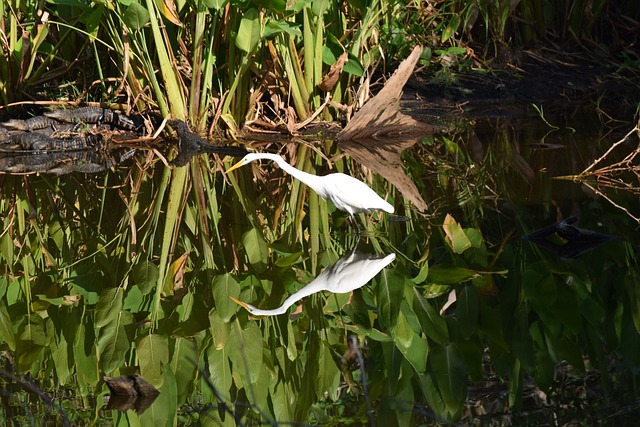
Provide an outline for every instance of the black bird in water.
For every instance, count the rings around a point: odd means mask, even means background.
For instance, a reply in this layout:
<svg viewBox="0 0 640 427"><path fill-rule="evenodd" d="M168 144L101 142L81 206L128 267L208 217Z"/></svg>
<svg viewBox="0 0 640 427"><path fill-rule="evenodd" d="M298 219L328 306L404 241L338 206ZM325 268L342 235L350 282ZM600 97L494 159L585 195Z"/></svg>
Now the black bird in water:
<svg viewBox="0 0 640 427"><path fill-rule="evenodd" d="M216 153L222 155L227 155L236 157L245 156L249 152L243 148L225 145L220 146L211 144L207 141L190 131L186 123L181 120L173 120L166 122L175 129L178 135L178 142L179 152L177 156L170 164L177 166L185 166L193 156L205 153Z"/></svg>
<svg viewBox="0 0 640 427"><path fill-rule="evenodd" d="M577 227L573 225L578 219L572 216L556 223L538 230L523 237L524 240L527 240L555 253L561 259L572 259L577 257L588 251L617 238L618 237ZM559 244L547 238L554 235L559 236L564 242Z"/></svg>

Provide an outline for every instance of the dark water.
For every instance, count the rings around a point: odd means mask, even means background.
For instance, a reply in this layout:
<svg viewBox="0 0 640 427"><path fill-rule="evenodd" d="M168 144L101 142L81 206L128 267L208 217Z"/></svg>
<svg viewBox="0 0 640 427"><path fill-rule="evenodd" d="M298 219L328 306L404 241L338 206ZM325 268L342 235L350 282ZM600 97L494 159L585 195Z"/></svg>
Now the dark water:
<svg viewBox="0 0 640 427"><path fill-rule="evenodd" d="M357 218L365 232L357 241L345 215L266 161L224 177L215 158L196 157L187 168L169 170L152 155L136 157L137 165L94 175L2 177L3 232L0 243L3 271L0 306L4 392L2 418L4 424L69 424L228 425L277 423L410 425L443 422L486 425L566 423L628 425L638 411L637 376L640 371L640 293L637 288L638 192L596 186L596 175L584 183L553 178L578 174L634 127L630 122L607 122L588 108L544 117L532 110L524 117L479 117L472 121L451 119L444 132L420 140L337 147L332 141L253 144L255 149L278 151L299 168L318 174L341 170L364 180L394 205L398 218L378 213ZM105 407L109 391L103 377L138 374L161 392L148 408L135 398L123 412ZM634 135L601 163L615 164L638 147ZM638 186L636 175L627 169L615 178ZM54 396L55 406L41 403ZM177 187L182 172L187 184Z"/></svg>

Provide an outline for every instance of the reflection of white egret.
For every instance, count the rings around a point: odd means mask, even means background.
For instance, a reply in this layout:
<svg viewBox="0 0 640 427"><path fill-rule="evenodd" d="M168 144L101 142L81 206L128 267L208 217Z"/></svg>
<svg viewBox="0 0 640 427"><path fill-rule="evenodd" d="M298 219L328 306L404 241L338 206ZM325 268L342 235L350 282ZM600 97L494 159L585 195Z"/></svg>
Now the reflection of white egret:
<svg viewBox="0 0 640 427"><path fill-rule="evenodd" d="M321 197L326 200L330 200L337 208L348 213L359 234L360 230L354 215L360 213L382 210L389 213L394 213L394 207L383 199L364 183L350 176L340 173L334 173L323 176L318 176L304 172L290 165L280 155L269 153L250 153L239 162L226 171L228 173L255 160L266 159L274 161L285 171L310 187Z"/></svg>
<svg viewBox="0 0 640 427"><path fill-rule="evenodd" d="M332 266L325 269L316 278L301 289L287 298L280 307L270 310L259 309L254 306L231 297L234 301L242 306L254 315L263 316L269 316L282 314L286 312L288 308L301 299L312 294L322 291L329 291L333 293L348 293L363 286L368 282L385 267L395 259L394 253L382 257L370 254L360 254L353 252L340 259Z"/></svg>

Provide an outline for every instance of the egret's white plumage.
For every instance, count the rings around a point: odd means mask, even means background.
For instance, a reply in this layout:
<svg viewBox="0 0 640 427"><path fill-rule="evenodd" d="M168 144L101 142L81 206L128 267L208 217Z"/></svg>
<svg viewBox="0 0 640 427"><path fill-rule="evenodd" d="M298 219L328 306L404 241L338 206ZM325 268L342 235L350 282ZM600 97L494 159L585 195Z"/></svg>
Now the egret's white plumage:
<svg viewBox="0 0 640 427"><path fill-rule="evenodd" d="M382 198L364 183L353 177L340 173L333 173L323 176L318 176L304 172L290 165L280 155L269 153L250 153L239 162L230 168L227 173L256 160L264 159L274 161L285 171L310 187L321 197L326 200L330 200L337 208L348 213L359 232L359 228L355 220L355 214L380 210L390 213L394 213L394 207Z"/></svg>
<svg viewBox="0 0 640 427"><path fill-rule="evenodd" d="M346 293L362 287L395 259L395 253L384 256L351 252L337 261L334 265L325 269L312 281L286 299L279 308L267 310L261 309L230 296L230 298L256 316L271 316L286 313L289 308L304 297L322 291L328 291L339 294Z"/></svg>

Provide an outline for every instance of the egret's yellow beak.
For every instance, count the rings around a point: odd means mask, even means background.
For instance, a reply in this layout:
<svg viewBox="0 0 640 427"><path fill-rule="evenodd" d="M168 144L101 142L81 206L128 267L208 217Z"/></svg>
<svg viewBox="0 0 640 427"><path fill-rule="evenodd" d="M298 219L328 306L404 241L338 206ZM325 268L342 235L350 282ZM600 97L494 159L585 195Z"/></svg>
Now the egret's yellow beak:
<svg viewBox="0 0 640 427"><path fill-rule="evenodd" d="M235 298L230 296L231 299L239 305L246 309L247 311L251 311L249 305L246 303Z"/></svg>
<svg viewBox="0 0 640 427"><path fill-rule="evenodd" d="M232 171L239 168L244 165L243 161L240 161L228 169L225 173L228 174ZM238 301L234 299L236 302Z"/></svg>

